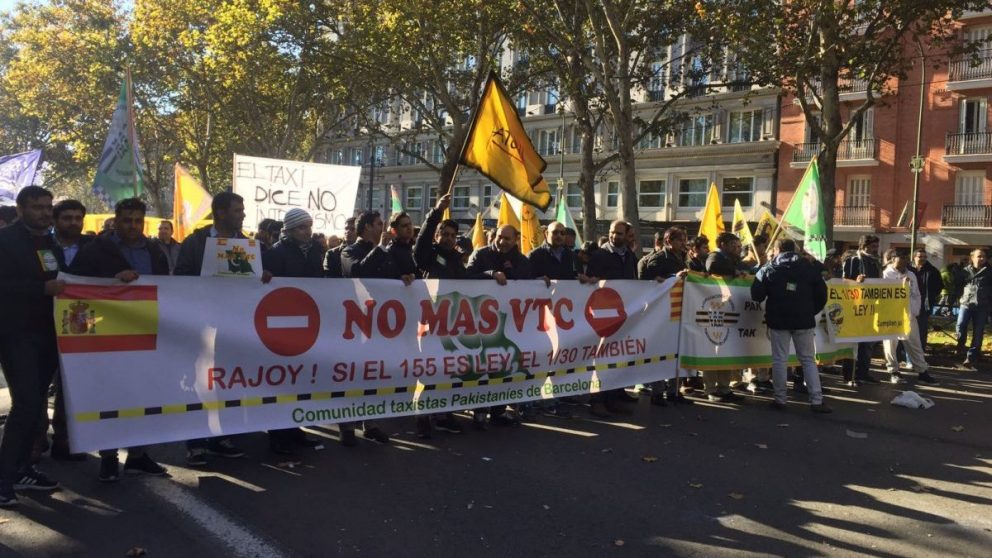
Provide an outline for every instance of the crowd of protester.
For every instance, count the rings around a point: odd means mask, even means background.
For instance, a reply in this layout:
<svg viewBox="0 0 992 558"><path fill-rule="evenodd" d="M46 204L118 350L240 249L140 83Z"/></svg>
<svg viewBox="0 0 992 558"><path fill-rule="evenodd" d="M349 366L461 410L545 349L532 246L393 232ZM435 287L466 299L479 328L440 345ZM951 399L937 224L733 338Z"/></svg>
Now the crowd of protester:
<svg viewBox="0 0 992 558"><path fill-rule="evenodd" d="M653 249L644 256L630 223L614 220L607 235L576 249L576 232L555 221L546 227L545 243L525 255L519 250L520 232L508 225L487 232L487 245L474 250L456 221L442 218L452 198L442 195L418 232L408 213L393 214L387 225L378 212L365 212L345 222L344 238L313 233L313 217L301 209L288 210L281 221L263 219L254 235L262 252L263 282L275 277L373 278L396 279L407 285L418 279L464 279L491 281L500 287L517 280L570 281L593 284L603 280L663 281L692 272L739 278L752 277L751 298L764 302L773 359L771 369L707 371L679 381L661 381L647 387L652 405L691 404L688 394L727 404L743 397L733 389L772 394L771 408L786 409L789 345L794 345L800 364L793 390L806 392L812 412L828 413L813 352L814 319L826 302L826 280L882 278L904 281L911 287L912 334L905 342L883 342L888 382L905 383L902 364L906 359L920 382L935 383L926 360L929 315L956 306L957 346L966 367L973 368L980 358L984 331L992 303L992 278L983 249L974 250L965 264L951 264L941 272L929 263L922 248L908 257L892 249L879 259L879 238L863 235L856 250L843 254L831 249L822 263L802 251L797 242L783 237L767 249L769 239L759 235L746 248L733 233L722 233L715 239L716 251L705 236L690 237L683 226L656 232ZM227 191L212 198L212 224L197 230L180 242L173 239L173 224L163 220L154 238L143 235L146 205L138 199L121 200L99 234L82 233L86 208L76 200L53 201L52 193L35 185L19 191L15 215L0 207L0 288L8 313L0 324L0 362L13 400L0 445L0 507L17 504L17 490L54 490L59 484L34 467L46 451L56 460L85 460L85 456L72 453L68 442L53 315L53 301L66 287L58 272L131 282L143 275L199 275L208 238L244 238L245 209L242 197ZM536 419L541 415L566 419L575 405L588 405L588 412L599 419L632 413L638 397L621 388L578 398L472 410L472 427L478 430ZM188 466L203 467L214 457L237 458L245 455L230 436L186 441ZM850 386L881 382L868 371L875 343L859 343L855 359L842 362L843 376ZM269 431L269 449L284 456L319 444L299 428ZM428 440L438 431L459 434L464 429L452 412L414 418L417 436ZM341 445L356 447L358 426L367 440L388 444L391 438L376 421L338 424ZM123 465L123 473L167 475L145 447L130 447ZM122 471L117 449L100 451L99 481L116 482ZM46 406L50 389L55 393L54 413L50 423Z"/></svg>

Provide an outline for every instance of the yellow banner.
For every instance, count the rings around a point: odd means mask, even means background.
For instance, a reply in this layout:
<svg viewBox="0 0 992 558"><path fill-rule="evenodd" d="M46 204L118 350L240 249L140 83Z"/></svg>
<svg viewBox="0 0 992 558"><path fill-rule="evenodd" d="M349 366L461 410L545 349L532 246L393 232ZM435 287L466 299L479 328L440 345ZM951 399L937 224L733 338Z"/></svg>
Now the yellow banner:
<svg viewBox="0 0 992 558"><path fill-rule="evenodd" d="M861 283L845 280L828 281L828 300L825 308L828 330L833 342L862 342L905 337L910 333L909 294L909 285L901 282L869 279Z"/></svg>

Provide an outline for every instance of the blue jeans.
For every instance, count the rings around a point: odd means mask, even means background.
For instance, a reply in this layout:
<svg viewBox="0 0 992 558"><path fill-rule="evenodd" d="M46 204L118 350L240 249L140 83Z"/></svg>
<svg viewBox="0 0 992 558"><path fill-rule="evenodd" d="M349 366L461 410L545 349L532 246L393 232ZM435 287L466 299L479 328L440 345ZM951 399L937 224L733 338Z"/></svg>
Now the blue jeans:
<svg viewBox="0 0 992 558"><path fill-rule="evenodd" d="M957 348L962 351L967 345L967 332L969 325L972 327L972 342L967 352L967 359L970 361L975 361L980 357L984 333L984 329L989 315L989 308L973 305L961 306L956 328L958 339Z"/></svg>

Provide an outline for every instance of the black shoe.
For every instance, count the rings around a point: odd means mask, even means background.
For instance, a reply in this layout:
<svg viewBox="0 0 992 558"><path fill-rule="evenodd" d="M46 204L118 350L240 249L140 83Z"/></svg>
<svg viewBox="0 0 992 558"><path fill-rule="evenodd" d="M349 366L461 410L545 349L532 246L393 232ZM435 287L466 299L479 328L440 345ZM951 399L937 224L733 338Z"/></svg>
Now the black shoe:
<svg viewBox="0 0 992 558"><path fill-rule="evenodd" d="M775 400L771 400L768 405L773 410L783 411L787 409L787 403L781 403Z"/></svg>
<svg viewBox="0 0 992 558"><path fill-rule="evenodd" d="M538 421L539 415L539 411L533 405L529 405L520 410L521 411L517 414L518 418L518 422L533 423Z"/></svg>
<svg viewBox="0 0 992 558"><path fill-rule="evenodd" d="M434 421L434 428L441 431L455 434L459 434L463 432L463 428L454 417L455 416L447 415Z"/></svg>
<svg viewBox="0 0 992 558"><path fill-rule="evenodd" d="M561 418L571 418L572 414L570 410L560 403L555 404L547 407L543 407L541 411L545 416Z"/></svg>
<svg viewBox="0 0 992 558"><path fill-rule="evenodd" d="M517 424L517 421L506 413L506 412L491 416L490 421L493 425L500 426L512 426Z"/></svg>
<svg viewBox="0 0 992 558"><path fill-rule="evenodd" d="M970 371L977 371L977 369L974 365L970 360L971 359L966 358L963 363L963 367L967 370Z"/></svg>
<svg viewBox="0 0 992 558"><path fill-rule="evenodd" d="M217 441L211 441L207 448L208 454L217 455L227 458L240 458L245 455L243 451L236 447L230 439L225 438Z"/></svg>
<svg viewBox="0 0 992 558"><path fill-rule="evenodd" d="M55 490L59 487L59 483L36 469L32 466L27 469L21 474L21 478L13 485L14 490L24 490L47 491Z"/></svg>
<svg viewBox="0 0 992 558"><path fill-rule="evenodd" d="M288 434L288 438L292 444L303 447L313 449L318 448L322 449L323 443L322 441L307 436L303 430L298 428L291 430Z"/></svg>
<svg viewBox="0 0 992 558"><path fill-rule="evenodd" d="M148 454L144 452L141 456L135 457L130 456L126 459L123 470L125 474L132 475L138 475L145 474L153 476L168 476L167 469L152 460Z"/></svg>
<svg viewBox="0 0 992 558"><path fill-rule="evenodd" d="M665 396L663 393L652 393L650 399L650 403L653 405L663 407L667 407L667 404Z"/></svg>
<svg viewBox="0 0 992 558"><path fill-rule="evenodd" d="M938 380L933 377L928 371L918 374L917 380L924 383L929 384L939 384Z"/></svg>
<svg viewBox="0 0 992 558"><path fill-rule="evenodd" d="M619 389L616 398L617 400L630 403L634 403L638 401L638 397L630 394L624 389Z"/></svg>
<svg viewBox="0 0 992 558"><path fill-rule="evenodd" d="M425 416L416 418L416 434L418 438L428 440L432 438L432 427L430 417Z"/></svg>
<svg viewBox="0 0 992 558"><path fill-rule="evenodd" d="M822 403L817 405L811 405L810 408L813 413L824 414L828 414L832 413L832 409L826 405Z"/></svg>
<svg viewBox="0 0 992 558"><path fill-rule="evenodd" d="M862 382L859 380L850 380L845 383L850 387L858 387L862 385Z"/></svg>
<svg viewBox="0 0 992 558"><path fill-rule="evenodd" d="M474 429L480 431L484 431L488 430L488 423L486 413L476 412L473 415L472 425Z"/></svg>
<svg viewBox="0 0 992 558"><path fill-rule="evenodd" d="M0 483L0 507L12 507L18 505L18 500L12 486L8 483Z"/></svg>
<svg viewBox="0 0 992 558"><path fill-rule="evenodd" d="M366 428L368 429L363 430L363 437L378 443L383 444L389 443L390 437L378 427Z"/></svg>
<svg viewBox="0 0 992 558"><path fill-rule="evenodd" d="M290 456L295 454L292 445L285 440L281 439L271 438L272 434L270 434L270 444L269 442L270 451L276 454Z"/></svg>
<svg viewBox="0 0 992 558"><path fill-rule="evenodd" d="M803 383L793 383L793 392L799 394L808 394L808 390L807 386Z"/></svg>
<svg viewBox="0 0 992 558"><path fill-rule="evenodd" d="M358 443L356 435L354 430L340 430L340 442L343 446L348 447L355 447Z"/></svg>
<svg viewBox="0 0 992 558"><path fill-rule="evenodd" d="M741 401L743 397L732 392L728 392L723 394L719 394L719 398L720 402L725 402L725 403Z"/></svg>
<svg viewBox="0 0 992 558"><path fill-rule="evenodd" d="M598 418L603 418L603 419L612 417L611 413L605 404L601 402L591 403L590 410L590 414Z"/></svg>
<svg viewBox="0 0 992 558"><path fill-rule="evenodd" d="M860 382L864 384L870 384L877 385L881 383L880 381L869 374L865 374L867 375L855 378Z"/></svg>
<svg viewBox="0 0 992 558"><path fill-rule="evenodd" d="M116 482L120 479L119 462L118 457L115 456L111 457L102 457L98 477L99 482L109 483Z"/></svg>
<svg viewBox="0 0 992 558"><path fill-rule="evenodd" d="M187 455L186 462L189 467L202 467L208 465L208 454L206 448L198 447L187 449Z"/></svg>

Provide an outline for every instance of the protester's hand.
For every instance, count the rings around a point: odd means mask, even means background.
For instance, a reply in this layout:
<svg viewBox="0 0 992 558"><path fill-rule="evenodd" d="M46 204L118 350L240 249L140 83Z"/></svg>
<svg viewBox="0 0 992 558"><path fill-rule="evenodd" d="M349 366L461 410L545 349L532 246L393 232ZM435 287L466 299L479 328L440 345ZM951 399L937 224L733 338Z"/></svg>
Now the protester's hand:
<svg viewBox="0 0 992 558"><path fill-rule="evenodd" d="M128 269L120 272L115 275L115 278L125 283L129 283L137 279L138 279L139 275L136 271Z"/></svg>
<svg viewBox="0 0 992 558"><path fill-rule="evenodd" d="M493 277L499 285L503 286L507 284L507 280L506 276L503 272L497 271L493 273Z"/></svg>
<svg viewBox="0 0 992 558"><path fill-rule="evenodd" d="M658 276L654 279L659 283L663 283L666 279L667 278L660 276Z"/></svg>
<svg viewBox="0 0 992 558"><path fill-rule="evenodd" d="M393 234L390 228L384 228L380 240L380 246L385 247L393 240Z"/></svg>
<svg viewBox="0 0 992 558"><path fill-rule="evenodd" d="M400 278L406 287L412 284L415 278L415 274L403 274Z"/></svg>
<svg viewBox="0 0 992 558"><path fill-rule="evenodd" d="M683 270L678 272L675 276L677 279L681 279L687 276L688 272L688 270Z"/></svg>
<svg viewBox="0 0 992 558"><path fill-rule="evenodd" d="M546 286L546 287L550 288L551 284L551 279L546 275L539 278L544 281Z"/></svg>
<svg viewBox="0 0 992 558"><path fill-rule="evenodd" d="M862 281L863 283L866 278L867 277L863 274L861 274L856 277L855 281L861 283Z"/></svg>
<svg viewBox="0 0 992 558"><path fill-rule="evenodd" d="M273 275L269 270L263 270L261 277L261 281L263 284L267 284L271 282Z"/></svg>
<svg viewBox="0 0 992 558"><path fill-rule="evenodd" d="M595 284L599 282L598 278L594 276L589 276L580 273L577 277L580 283L587 284Z"/></svg>
<svg viewBox="0 0 992 558"><path fill-rule="evenodd" d="M44 282L44 294L47 296L57 296L64 292L66 285L66 281L59 279L52 279Z"/></svg>
<svg viewBox="0 0 992 558"><path fill-rule="evenodd" d="M435 208L442 211L448 208L450 204L451 198L451 193L447 193L439 198L436 203Z"/></svg>

